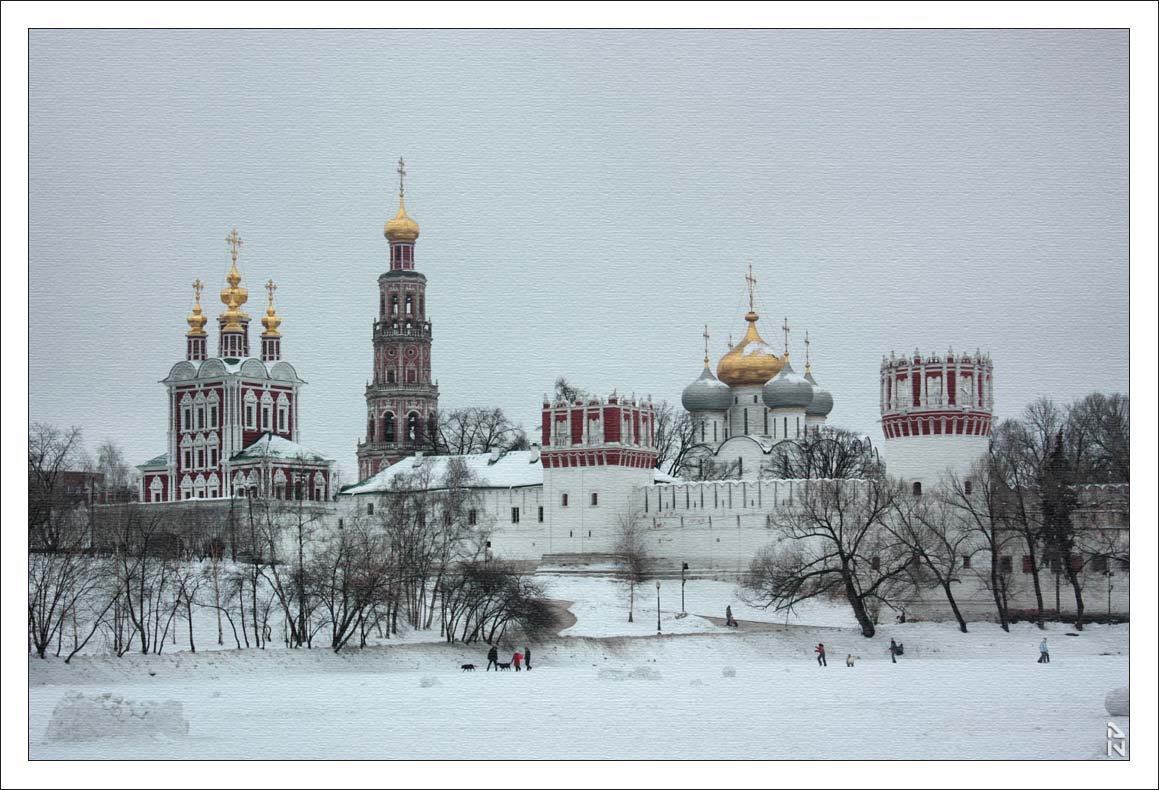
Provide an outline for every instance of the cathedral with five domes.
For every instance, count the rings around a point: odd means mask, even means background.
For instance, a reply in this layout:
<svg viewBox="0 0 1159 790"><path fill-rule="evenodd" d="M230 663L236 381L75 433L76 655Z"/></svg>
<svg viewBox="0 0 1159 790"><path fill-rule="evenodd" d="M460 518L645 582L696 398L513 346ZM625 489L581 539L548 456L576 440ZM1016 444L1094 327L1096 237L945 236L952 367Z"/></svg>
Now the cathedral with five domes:
<svg viewBox="0 0 1159 790"><path fill-rule="evenodd" d="M818 384L812 375L808 334L805 339L806 359L804 376L797 373L790 363L788 318L783 324L784 346L780 355L760 336L757 326L759 315L754 309L754 279L750 265L746 279L749 289L749 310L745 317L747 327L743 338L719 360L715 376L711 370L708 349L709 334L706 326L704 367L699 377L683 390L681 403L691 417L696 444L688 453L685 465L701 479L720 477L755 480L767 466L774 448L781 442L798 440L823 426L834 405L833 396Z"/></svg>

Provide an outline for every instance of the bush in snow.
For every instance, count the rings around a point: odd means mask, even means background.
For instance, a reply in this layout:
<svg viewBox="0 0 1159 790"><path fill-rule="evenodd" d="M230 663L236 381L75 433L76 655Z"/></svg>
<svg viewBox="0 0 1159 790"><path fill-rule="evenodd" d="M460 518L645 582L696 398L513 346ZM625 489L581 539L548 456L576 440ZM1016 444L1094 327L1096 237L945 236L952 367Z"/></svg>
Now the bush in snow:
<svg viewBox="0 0 1159 790"><path fill-rule="evenodd" d="M420 686L423 688L428 688L437 686L441 685L438 679L430 676L425 676L420 679Z"/></svg>
<svg viewBox="0 0 1159 790"><path fill-rule="evenodd" d="M722 670L723 676L727 678L731 678L736 676L736 669L731 666L725 666Z"/></svg>
<svg viewBox="0 0 1159 790"><path fill-rule="evenodd" d="M87 741L107 737L133 737L162 735L171 736L188 735L189 725L180 702L133 701L108 693L97 696L88 696L75 691L62 698L53 711L46 734L48 740L71 742Z"/></svg>
<svg viewBox="0 0 1159 790"><path fill-rule="evenodd" d="M1105 700L1105 707L1108 714L1112 716L1118 716L1129 717L1129 711L1130 707L1129 700L1129 687L1120 687L1107 693Z"/></svg>

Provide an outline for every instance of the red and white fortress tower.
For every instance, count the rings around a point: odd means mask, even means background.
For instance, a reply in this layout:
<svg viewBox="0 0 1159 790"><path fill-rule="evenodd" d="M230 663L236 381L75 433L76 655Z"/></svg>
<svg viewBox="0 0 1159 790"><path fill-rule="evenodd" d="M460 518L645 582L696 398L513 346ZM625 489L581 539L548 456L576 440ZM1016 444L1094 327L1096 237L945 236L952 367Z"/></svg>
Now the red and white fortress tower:
<svg viewBox="0 0 1159 790"><path fill-rule="evenodd" d="M957 355L951 350L943 357L932 355L922 356L916 349L912 357L883 356L880 371L880 403L882 427L885 439L886 470L889 475L914 483L934 482L949 471L963 477L967 476L972 464L987 453L992 421L993 395L993 370L991 358L981 353Z"/></svg>
<svg viewBox="0 0 1159 790"><path fill-rule="evenodd" d="M360 479L365 479L419 450L438 452L435 424L438 400L438 386L431 378L431 325L425 310L426 277L415 269L415 248L420 226L406 214L404 198L405 164L399 159L399 207L397 215L385 225L384 234L389 244L390 269L379 277L379 313L373 325L373 380L366 385L367 431L357 450Z"/></svg>
<svg viewBox="0 0 1159 790"><path fill-rule="evenodd" d="M174 365L164 382L168 399L168 451L140 466L142 502L173 502L182 500L258 496L286 499L329 500L333 494L333 462L299 445L299 389L304 383L291 364L281 359L281 320L274 307L275 285L271 279L266 285L269 302L263 321L260 358L250 357L249 334L250 316L240 309L249 299L236 263L242 242L235 229L226 240L231 249L232 267L220 297L227 310L220 314L218 356L208 357L207 317L203 314L200 299L203 288L200 279L194 282L195 305L187 320L186 359Z"/></svg>
<svg viewBox="0 0 1159 790"><path fill-rule="evenodd" d="M544 442L540 455L543 471L543 495L548 517L548 542L554 552L608 553L615 551L619 518L629 516L633 490L654 482L657 452L655 442L655 411L651 402L613 396L551 403L545 396L542 408L542 435Z"/></svg>

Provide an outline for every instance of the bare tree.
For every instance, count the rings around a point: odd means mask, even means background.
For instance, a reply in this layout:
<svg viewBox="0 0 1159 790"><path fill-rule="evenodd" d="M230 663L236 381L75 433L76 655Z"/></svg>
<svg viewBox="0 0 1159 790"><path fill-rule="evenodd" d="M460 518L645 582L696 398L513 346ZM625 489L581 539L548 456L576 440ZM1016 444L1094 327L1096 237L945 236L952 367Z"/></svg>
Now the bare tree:
<svg viewBox="0 0 1159 790"><path fill-rule="evenodd" d="M438 442L445 452L454 455L461 455L524 448L528 442L522 429L515 425L500 408L467 407L439 413L437 422Z"/></svg>
<svg viewBox="0 0 1159 790"><path fill-rule="evenodd" d="M937 587L943 593L962 632L967 633L967 624L958 606L952 584L960 582L965 559L969 557L972 538L969 531L960 527L955 510L946 491L939 489L917 496L909 494L902 483L897 483L894 491L892 512L886 522L886 528L896 541L900 549L912 557L905 576L916 591Z"/></svg>
<svg viewBox="0 0 1159 790"><path fill-rule="evenodd" d="M827 428L817 431L810 431L798 439L782 441L774 447L770 461L767 476L785 479L847 479L878 478L882 476L883 470L880 459L869 438L844 429L836 428Z"/></svg>
<svg viewBox="0 0 1159 790"><path fill-rule="evenodd" d="M782 537L753 560L742 584L750 601L757 605L782 611L790 611L803 601L833 593L843 595L851 607L865 637L875 635L873 612L881 603L888 604L889 589L907 569L912 557L890 550L895 544L884 525L893 507L893 488L879 480L821 480L809 483L794 505L777 511L772 519Z"/></svg>
<svg viewBox="0 0 1159 790"><path fill-rule="evenodd" d="M1104 395L1100 393L1093 393L1071 405L1066 414L1066 457L1076 484L1113 483L1129 483L1130 465L1130 399L1120 394Z"/></svg>
<svg viewBox="0 0 1159 790"><path fill-rule="evenodd" d="M1043 399L1027 409L1027 420L1006 420L998 425L991 442L991 475L995 478L1000 518L1005 529L1019 537L1026 553L1025 569L1030 573L1036 600L1036 621L1039 628L1044 628L1044 605L1040 571L1041 513L1037 499L1038 480L1043 459L1041 431L1046 427L1058 424L1053 404Z"/></svg>
<svg viewBox="0 0 1159 790"><path fill-rule="evenodd" d="M971 563L974 558L980 555L986 560L984 569L978 571L985 586L991 592L1000 626L1009 633L1008 596L1010 571L1006 552L1009 538L1004 515L1007 506L1001 501L1005 485L1001 475L996 471L997 459L992 453L976 462L965 476L954 474L948 476L937 493L946 507L947 516L956 518L956 527L967 536Z"/></svg>
<svg viewBox="0 0 1159 790"><path fill-rule="evenodd" d="M560 376L555 380L554 387L555 400L561 400L570 403L576 402L577 400L586 399L588 395L587 391L574 384L564 377Z"/></svg>
<svg viewBox="0 0 1159 790"><path fill-rule="evenodd" d="M535 639L551 631L557 624L554 612L543 599L543 587L530 578L518 573L508 563L472 560L456 564L444 577L441 597L442 605L443 631L448 642L460 641L469 643L481 640L492 643L502 639L510 626L514 626L528 639Z"/></svg>
<svg viewBox="0 0 1159 790"><path fill-rule="evenodd" d="M646 549L645 532L646 527L637 512L619 516L618 521L615 551L622 575L629 585L629 613L628 622L634 622L634 602L636 585L647 580L650 565Z"/></svg>
<svg viewBox="0 0 1159 790"><path fill-rule="evenodd" d="M677 477L682 476L685 459L692 447L697 444L694 419L688 412L663 400L655 409L655 440L657 452L655 467Z"/></svg>
<svg viewBox="0 0 1159 790"><path fill-rule="evenodd" d="M43 423L32 423L29 428L28 466L29 502L29 545L32 550L57 551L66 545L73 546L76 542L76 532L86 526L82 509L84 493L79 486L66 484L69 474L83 470L88 464L81 441L81 428L62 429Z"/></svg>

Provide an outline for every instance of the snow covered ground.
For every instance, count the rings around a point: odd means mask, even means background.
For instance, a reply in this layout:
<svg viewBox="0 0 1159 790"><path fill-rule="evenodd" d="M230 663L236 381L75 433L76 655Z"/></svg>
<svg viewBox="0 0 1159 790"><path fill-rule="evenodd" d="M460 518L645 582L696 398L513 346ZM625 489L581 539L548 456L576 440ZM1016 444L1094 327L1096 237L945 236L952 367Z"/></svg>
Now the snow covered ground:
<svg viewBox="0 0 1159 790"><path fill-rule="evenodd" d="M766 628L744 622L762 612L743 609L727 582L689 582L686 606L715 615L729 602L743 627L729 630L694 615L678 620L668 605L671 594L679 610L679 583L665 582L661 592L663 636L655 636L654 583L649 621L646 596L638 597L636 623L626 624L626 599L619 583L593 577L549 578L551 596L576 601L577 624L549 643L533 645L533 672L485 673L485 647L413 642L333 654L327 650L221 650L153 656L79 656L72 661L29 659L29 740L32 759L83 758L782 758L1095 758L1106 756L1106 692L1128 684L1128 626L1090 626L1078 637L1067 636L1067 626L1049 627L1053 663L1037 665L1038 630L1023 623L1008 634L981 622L964 635L948 624L918 623L884 626L873 641L862 638L839 606L819 605L811 614L816 623ZM164 727L119 737L70 737L68 733L93 731L64 708L52 726L53 710L64 699L77 711L76 692L93 699L111 693L120 709L179 703L189 734ZM892 665L886 647L891 636L906 644L906 654ZM811 651L819 640L829 648L829 667L818 668ZM853 669L845 666L846 653L862 656ZM1129 735L1129 718L1115 718L1115 723ZM465 662L476 663L480 672L459 671ZM503 644L505 655L521 646Z"/></svg>

